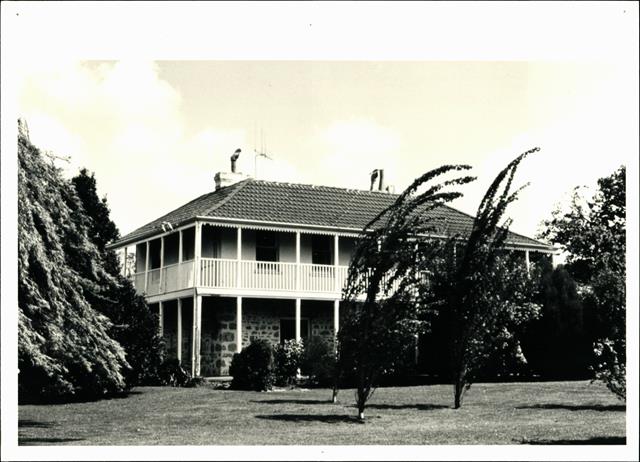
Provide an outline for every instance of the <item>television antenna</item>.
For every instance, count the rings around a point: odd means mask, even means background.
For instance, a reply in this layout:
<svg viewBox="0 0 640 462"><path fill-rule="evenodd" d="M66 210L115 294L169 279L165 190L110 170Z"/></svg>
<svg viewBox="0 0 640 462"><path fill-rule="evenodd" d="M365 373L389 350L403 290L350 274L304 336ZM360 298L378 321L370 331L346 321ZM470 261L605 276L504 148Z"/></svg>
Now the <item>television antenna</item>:
<svg viewBox="0 0 640 462"><path fill-rule="evenodd" d="M254 132L254 178L258 179L257 178L257 161L259 157L263 157L270 160L273 160L273 158L267 154L266 143L266 135L265 137L262 127L260 130L260 149L257 149L255 145L255 131ZM255 126L254 129L255 130Z"/></svg>

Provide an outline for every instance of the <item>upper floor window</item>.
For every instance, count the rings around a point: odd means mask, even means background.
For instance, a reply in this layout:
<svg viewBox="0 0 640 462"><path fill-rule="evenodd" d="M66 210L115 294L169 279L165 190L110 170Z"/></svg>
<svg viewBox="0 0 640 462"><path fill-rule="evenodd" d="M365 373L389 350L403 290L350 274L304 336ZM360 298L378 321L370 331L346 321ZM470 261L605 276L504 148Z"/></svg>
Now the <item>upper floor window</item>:
<svg viewBox="0 0 640 462"><path fill-rule="evenodd" d="M269 231L256 231L256 261L262 261L275 262L279 261L279 249L277 236L275 232Z"/></svg>
<svg viewBox="0 0 640 462"><path fill-rule="evenodd" d="M332 241L330 236L322 235L312 235L312 239L311 243L312 247L312 264L331 265L332 263L332 250L331 252Z"/></svg>

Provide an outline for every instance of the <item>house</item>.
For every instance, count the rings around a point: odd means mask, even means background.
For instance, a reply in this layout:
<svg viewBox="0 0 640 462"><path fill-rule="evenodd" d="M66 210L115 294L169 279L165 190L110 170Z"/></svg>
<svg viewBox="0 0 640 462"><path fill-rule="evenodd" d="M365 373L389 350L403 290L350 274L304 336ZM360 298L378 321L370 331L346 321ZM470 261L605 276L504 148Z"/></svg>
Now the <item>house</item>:
<svg viewBox="0 0 640 462"><path fill-rule="evenodd" d="M273 343L316 336L332 341L339 327L341 290L346 279L349 262L359 233L374 216L394 202L397 196L380 189L371 191L257 180L236 172L232 161L232 171L215 174L215 190L198 198L139 228L112 244L111 248L121 252L124 260L135 250L135 263L130 275L136 288L159 313L161 330L170 356L176 357L197 376L227 376L233 354L249 343L252 338L264 338ZM474 223L471 216L446 206L431 212L442 219L442 233L468 233ZM510 232L507 246L523 252L528 265L530 255L550 254L553 250L547 244Z"/></svg>

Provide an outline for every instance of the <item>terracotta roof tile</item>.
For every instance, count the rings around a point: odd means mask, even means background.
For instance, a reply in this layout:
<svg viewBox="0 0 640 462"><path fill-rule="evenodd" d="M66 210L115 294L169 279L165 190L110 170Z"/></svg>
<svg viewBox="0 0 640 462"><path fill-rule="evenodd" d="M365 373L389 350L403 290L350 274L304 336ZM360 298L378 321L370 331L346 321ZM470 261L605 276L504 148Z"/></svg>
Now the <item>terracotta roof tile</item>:
<svg viewBox="0 0 640 462"><path fill-rule="evenodd" d="M377 214L393 203L399 195L381 192L302 184L285 183L248 179L199 197L169 213L129 233L114 244L127 243L161 232L161 224L166 221L175 226L200 216L317 226L321 226L361 230ZM473 226L473 217L450 207L444 206L431 212L439 221L439 227L443 234L468 234ZM508 243L530 245L551 248L542 242L514 233L509 233Z"/></svg>

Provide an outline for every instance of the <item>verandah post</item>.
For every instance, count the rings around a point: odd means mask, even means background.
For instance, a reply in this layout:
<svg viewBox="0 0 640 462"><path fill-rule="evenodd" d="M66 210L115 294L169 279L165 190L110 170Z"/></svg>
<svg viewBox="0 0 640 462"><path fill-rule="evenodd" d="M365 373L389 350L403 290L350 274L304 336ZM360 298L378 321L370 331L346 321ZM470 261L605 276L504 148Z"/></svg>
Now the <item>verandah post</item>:
<svg viewBox="0 0 640 462"><path fill-rule="evenodd" d="M197 287L201 285L201 280L200 275L201 265L200 258L201 260L202 228L202 223L196 222L195 230L194 237L195 235L194 252L194 262L195 266L194 271L194 276L195 282L194 286Z"/></svg>
<svg viewBox="0 0 640 462"><path fill-rule="evenodd" d="M240 289L242 285L241 276L241 268L242 246L242 228L238 226L237 231L236 254L236 287Z"/></svg>
<svg viewBox="0 0 640 462"><path fill-rule="evenodd" d="M295 337L297 343L301 340L301 299L296 297L295 302Z"/></svg>
<svg viewBox="0 0 640 462"><path fill-rule="evenodd" d="M145 262L145 271L144 288L144 292L147 293L148 289L148 283L149 263L149 253L150 245L149 247L149 242L147 239L146 243Z"/></svg>
<svg viewBox="0 0 640 462"><path fill-rule="evenodd" d="M301 270L300 265L300 254L301 250L300 249L301 239L300 232L296 230L295 237L295 245L296 257L295 288L296 290L300 290L300 274Z"/></svg>
<svg viewBox="0 0 640 462"><path fill-rule="evenodd" d="M242 297L238 296L236 299L236 352L239 353L242 349Z"/></svg>
<svg viewBox="0 0 640 462"><path fill-rule="evenodd" d="M340 292L341 288L341 282L339 279L339 273L338 269L339 259L339 237L336 233L334 236L334 267L335 289L336 292Z"/></svg>

